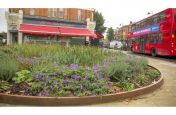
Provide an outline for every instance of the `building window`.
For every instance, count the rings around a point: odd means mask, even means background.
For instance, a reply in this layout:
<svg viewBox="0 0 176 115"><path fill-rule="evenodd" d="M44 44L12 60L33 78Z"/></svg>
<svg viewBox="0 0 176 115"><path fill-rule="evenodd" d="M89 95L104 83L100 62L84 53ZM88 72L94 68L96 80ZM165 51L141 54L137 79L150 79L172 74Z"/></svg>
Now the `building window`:
<svg viewBox="0 0 176 115"><path fill-rule="evenodd" d="M48 8L48 17L50 17L50 8Z"/></svg>
<svg viewBox="0 0 176 115"><path fill-rule="evenodd" d="M59 17L62 18L63 18L63 8L59 8Z"/></svg>
<svg viewBox="0 0 176 115"><path fill-rule="evenodd" d="M78 21L81 21L81 10L78 10L77 15L78 13L77 17Z"/></svg>
<svg viewBox="0 0 176 115"><path fill-rule="evenodd" d="M31 8L29 14L31 15L35 15L35 9L33 8Z"/></svg>
<svg viewBox="0 0 176 115"><path fill-rule="evenodd" d="M56 17L56 8L53 8L53 17Z"/></svg>

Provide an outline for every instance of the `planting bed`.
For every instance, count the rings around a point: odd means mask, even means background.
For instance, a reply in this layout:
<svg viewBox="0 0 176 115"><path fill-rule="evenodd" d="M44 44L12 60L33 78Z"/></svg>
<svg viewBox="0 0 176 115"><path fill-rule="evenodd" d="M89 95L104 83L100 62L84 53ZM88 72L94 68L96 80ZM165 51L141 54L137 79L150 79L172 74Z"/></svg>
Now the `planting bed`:
<svg viewBox="0 0 176 115"><path fill-rule="evenodd" d="M50 105L81 105L99 103L129 98L146 93L152 91L161 85L163 81L161 74L158 70L148 65L147 60L143 58L139 58L132 56L128 56L120 52L115 52L105 51L99 48L82 46L76 46L66 47L55 45L22 45L20 46L10 46L0 47L0 65L2 65L0 68L0 102L17 104L34 105L41 105L45 106Z"/></svg>

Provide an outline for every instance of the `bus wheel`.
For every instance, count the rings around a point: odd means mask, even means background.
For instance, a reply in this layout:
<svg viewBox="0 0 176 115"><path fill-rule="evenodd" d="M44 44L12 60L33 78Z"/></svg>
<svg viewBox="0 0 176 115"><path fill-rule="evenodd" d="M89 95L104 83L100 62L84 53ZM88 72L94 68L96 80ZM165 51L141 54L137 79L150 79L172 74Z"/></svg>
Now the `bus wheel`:
<svg viewBox="0 0 176 115"><path fill-rule="evenodd" d="M155 57L156 55L156 51L153 47L151 50L151 56Z"/></svg>

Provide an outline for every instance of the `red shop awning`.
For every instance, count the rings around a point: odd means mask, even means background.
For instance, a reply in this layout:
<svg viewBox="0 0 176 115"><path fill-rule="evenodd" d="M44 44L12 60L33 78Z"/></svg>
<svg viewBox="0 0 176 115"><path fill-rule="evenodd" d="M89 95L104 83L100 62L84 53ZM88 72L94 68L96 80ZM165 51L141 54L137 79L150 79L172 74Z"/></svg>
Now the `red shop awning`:
<svg viewBox="0 0 176 115"><path fill-rule="evenodd" d="M85 29L71 28L59 28L60 35L63 36L94 36L94 33L88 30L89 29Z"/></svg>
<svg viewBox="0 0 176 115"><path fill-rule="evenodd" d="M33 34L45 34L56 35L60 34L59 31L58 27L48 26L43 26L33 25L21 24L20 27L19 32Z"/></svg>
<svg viewBox="0 0 176 115"><path fill-rule="evenodd" d="M96 35L95 38L99 38L100 39L105 37L100 33L96 32L95 35Z"/></svg>

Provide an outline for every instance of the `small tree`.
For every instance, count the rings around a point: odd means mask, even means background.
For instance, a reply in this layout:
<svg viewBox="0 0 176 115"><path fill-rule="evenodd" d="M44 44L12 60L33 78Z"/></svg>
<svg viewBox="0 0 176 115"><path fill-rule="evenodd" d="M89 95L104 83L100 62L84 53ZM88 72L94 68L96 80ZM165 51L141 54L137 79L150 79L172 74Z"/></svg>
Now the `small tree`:
<svg viewBox="0 0 176 115"><path fill-rule="evenodd" d="M1 33L0 34L0 38L7 39L7 33L3 32Z"/></svg>
<svg viewBox="0 0 176 115"><path fill-rule="evenodd" d="M97 11L95 11L94 14L94 21L96 21L96 27L95 28L96 32L103 33L105 32L106 28L105 26L104 28L104 24L105 20L102 14Z"/></svg>
<svg viewBox="0 0 176 115"><path fill-rule="evenodd" d="M110 27L109 29L108 27L107 34L107 38L109 41L113 40L114 36L114 31L112 27Z"/></svg>

